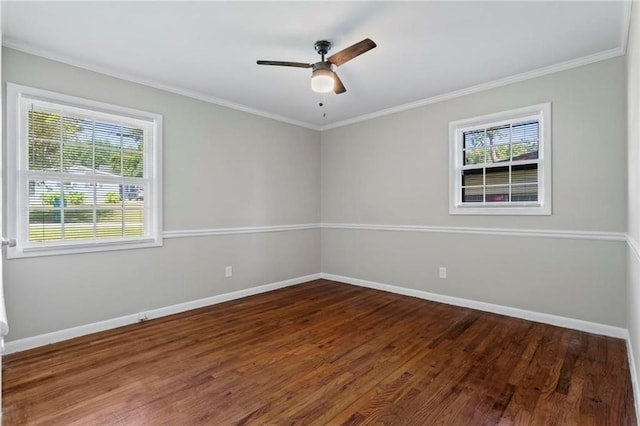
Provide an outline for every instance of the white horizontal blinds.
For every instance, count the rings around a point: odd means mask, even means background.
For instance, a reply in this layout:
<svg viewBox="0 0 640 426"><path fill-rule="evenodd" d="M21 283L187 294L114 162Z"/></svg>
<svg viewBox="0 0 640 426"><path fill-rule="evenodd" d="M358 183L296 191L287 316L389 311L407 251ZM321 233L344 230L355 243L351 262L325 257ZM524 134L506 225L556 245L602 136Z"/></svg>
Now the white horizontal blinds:
<svg viewBox="0 0 640 426"><path fill-rule="evenodd" d="M119 240L144 236L148 233L145 224L145 190L150 185L144 175L144 140L149 128L136 120L104 114L83 110L31 100L27 109L27 124L28 146L26 179L28 191L28 220L22 221L28 225L28 240L33 243L48 243L79 240Z"/></svg>
<svg viewBox="0 0 640 426"><path fill-rule="evenodd" d="M539 130L539 119L530 119L488 127L478 128L462 132L463 143L462 150L463 165L461 170L462 202L472 204L504 204L538 202Z"/></svg>

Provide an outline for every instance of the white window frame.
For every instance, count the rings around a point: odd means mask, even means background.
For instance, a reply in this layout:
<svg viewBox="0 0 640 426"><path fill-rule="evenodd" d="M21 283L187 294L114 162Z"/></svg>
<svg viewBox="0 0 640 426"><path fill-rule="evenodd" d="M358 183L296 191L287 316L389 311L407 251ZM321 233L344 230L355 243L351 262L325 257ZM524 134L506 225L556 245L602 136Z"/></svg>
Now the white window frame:
<svg viewBox="0 0 640 426"><path fill-rule="evenodd" d="M527 107L450 122L449 127L450 162L449 213L453 215L552 215L551 152L551 103L544 103ZM538 169L538 200L534 202L484 202L462 203L462 194L463 137L464 133L478 129L520 122L529 119L535 119L539 121ZM514 163L510 161L506 165Z"/></svg>
<svg viewBox="0 0 640 426"><path fill-rule="evenodd" d="M162 246L162 115L138 110L7 82L6 100L7 110L7 234L16 240L16 247L8 247L7 258L15 258L80 253ZM139 120L148 123L150 130L146 136L143 147L144 169L143 176L147 180L149 191L145 191L145 235L141 237L84 241L80 240L39 243L30 243L28 236L28 181L27 176L28 154L27 120L23 117L22 108L25 100L29 100L52 103L68 110L88 113L95 118L116 116L131 120Z"/></svg>

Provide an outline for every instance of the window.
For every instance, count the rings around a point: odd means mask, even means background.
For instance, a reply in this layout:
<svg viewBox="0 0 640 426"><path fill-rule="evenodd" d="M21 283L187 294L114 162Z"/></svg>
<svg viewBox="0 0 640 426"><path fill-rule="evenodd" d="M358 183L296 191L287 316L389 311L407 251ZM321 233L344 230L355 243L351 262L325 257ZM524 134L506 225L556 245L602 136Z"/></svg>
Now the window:
<svg viewBox="0 0 640 426"><path fill-rule="evenodd" d="M501 215L551 215L551 105L548 103L525 108L450 123L450 214Z"/></svg>
<svg viewBox="0 0 640 426"><path fill-rule="evenodd" d="M159 115L8 83L7 88L8 154L7 166L8 228L9 234L18 244L7 251L8 258L156 246L162 245L161 151L162 119Z"/></svg>

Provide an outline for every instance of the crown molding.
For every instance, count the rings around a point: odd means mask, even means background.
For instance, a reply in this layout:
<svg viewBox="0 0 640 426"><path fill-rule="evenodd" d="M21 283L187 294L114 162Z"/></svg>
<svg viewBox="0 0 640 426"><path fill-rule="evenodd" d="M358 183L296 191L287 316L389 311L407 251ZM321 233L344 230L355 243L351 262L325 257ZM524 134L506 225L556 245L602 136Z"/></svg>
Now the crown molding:
<svg viewBox="0 0 640 426"><path fill-rule="evenodd" d="M146 86L232 109L321 132L421 107L492 89L578 67L624 55L626 51L630 22L631 2L626 3L623 20L625 24L621 33L622 47L612 49L504 78L408 103L355 117L324 126L320 126L286 117L189 90L143 78L132 74L126 73L109 68L76 60L6 38L2 38L2 46L62 63Z"/></svg>
<svg viewBox="0 0 640 426"><path fill-rule="evenodd" d="M88 63L52 53L51 52L9 39L4 38L2 41L2 46L15 50L87 70L123 80L143 85L168 92L198 100L231 109L309 129L319 131L320 127L315 125L257 109L244 105L235 103L197 92L143 78L136 75L115 70L111 68Z"/></svg>
<svg viewBox="0 0 640 426"><path fill-rule="evenodd" d="M425 106L484 91L535 78L578 67L624 55L626 51L622 48L616 48L594 54L556 64L486 83L484 83L459 90L450 92L409 103L352 118L332 124L320 127L320 131L329 130L401 112L418 108Z"/></svg>
<svg viewBox="0 0 640 426"><path fill-rule="evenodd" d="M629 36L630 32L631 22L631 13L633 5L633 0L625 0L623 8L623 13L621 33L621 37L620 42L622 54L626 54L627 50Z"/></svg>

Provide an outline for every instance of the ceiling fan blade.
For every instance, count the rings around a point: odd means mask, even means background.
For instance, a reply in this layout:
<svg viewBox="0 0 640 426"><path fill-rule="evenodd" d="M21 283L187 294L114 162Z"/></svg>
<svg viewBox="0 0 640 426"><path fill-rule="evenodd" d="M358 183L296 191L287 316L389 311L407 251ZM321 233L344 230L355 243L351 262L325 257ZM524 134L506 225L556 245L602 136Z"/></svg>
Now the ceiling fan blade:
<svg viewBox="0 0 640 426"><path fill-rule="evenodd" d="M346 92L346 88L345 87L337 74L337 73L334 72L334 91L336 94L340 94Z"/></svg>
<svg viewBox="0 0 640 426"><path fill-rule="evenodd" d="M367 38L330 56L327 60L334 65L339 66L364 53L376 47L376 44L371 40Z"/></svg>
<svg viewBox="0 0 640 426"><path fill-rule="evenodd" d="M259 65L267 65L282 66L295 67L306 68L310 68L314 65L312 64L298 62L276 61L272 61L258 60L257 63Z"/></svg>

